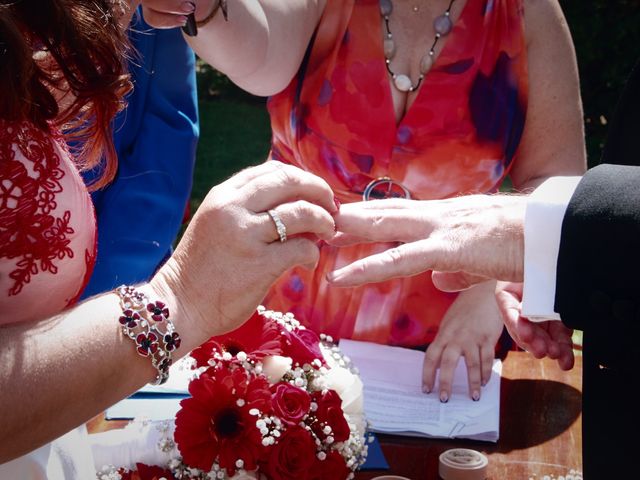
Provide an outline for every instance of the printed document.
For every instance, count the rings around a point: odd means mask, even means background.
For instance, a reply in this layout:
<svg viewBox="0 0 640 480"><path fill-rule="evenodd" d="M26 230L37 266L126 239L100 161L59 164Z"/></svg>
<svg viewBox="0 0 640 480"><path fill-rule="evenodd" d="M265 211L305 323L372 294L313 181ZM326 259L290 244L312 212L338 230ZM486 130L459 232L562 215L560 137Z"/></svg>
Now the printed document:
<svg viewBox="0 0 640 480"><path fill-rule="evenodd" d="M463 357L457 364L451 396L447 403L440 403L438 388L426 395L422 390L422 372L424 352L415 350L343 339L339 345L341 350L359 370L364 386L365 412L371 431L401 435L446 438L463 438L493 442L497 442L499 435L501 361L494 360L491 380L481 391L481 399L476 402L471 399L468 390L467 372Z"/></svg>

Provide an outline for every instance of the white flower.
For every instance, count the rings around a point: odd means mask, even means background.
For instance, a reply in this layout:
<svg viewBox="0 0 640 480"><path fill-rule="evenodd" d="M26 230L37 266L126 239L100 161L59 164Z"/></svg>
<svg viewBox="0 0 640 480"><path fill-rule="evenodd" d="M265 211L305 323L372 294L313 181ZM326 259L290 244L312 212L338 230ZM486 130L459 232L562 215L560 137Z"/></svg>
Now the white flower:
<svg viewBox="0 0 640 480"><path fill-rule="evenodd" d="M292 363L292 359L289 357L285 357L277 355L266 357L263 361L263 373L271 384L274 384L282 380L283 376L291 369Z"/></svg>
<svg viewBox="0 0 640 480"><path fill-rule="evenodd" d="M331 368L327 372L324 378L325 380L326 388L334 390L338 393L342 401L342 408L348 423L353 424L360 436L364 435L366 428L366 420L364 416L364 402L363 385L360 377L344 367L339 366L333 356L332 352L322 347L323 356Z"/></svg>

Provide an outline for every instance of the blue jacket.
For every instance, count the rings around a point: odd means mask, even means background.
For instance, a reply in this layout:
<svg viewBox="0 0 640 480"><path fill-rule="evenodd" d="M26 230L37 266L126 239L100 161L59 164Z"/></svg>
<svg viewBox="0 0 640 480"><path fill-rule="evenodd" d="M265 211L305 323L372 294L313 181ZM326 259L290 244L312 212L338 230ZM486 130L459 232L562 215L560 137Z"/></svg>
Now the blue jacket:
<svg viewBox="0 0 640 480"><path fill-rule="evenodd" d="M182 223L186 206L190 195L199 128L195 76L195 56L182 37L181 29L163 30L151 29L138 14L132 25L130 36L137 53L129 64L135 88L128 99L128 106L115 120L114 139L119 161L117 176L108 187L92 195L96 211L98 230L97 260L93 274L82 298L112 289L121 284L132 284L148 279L168 255Z"/></svg>

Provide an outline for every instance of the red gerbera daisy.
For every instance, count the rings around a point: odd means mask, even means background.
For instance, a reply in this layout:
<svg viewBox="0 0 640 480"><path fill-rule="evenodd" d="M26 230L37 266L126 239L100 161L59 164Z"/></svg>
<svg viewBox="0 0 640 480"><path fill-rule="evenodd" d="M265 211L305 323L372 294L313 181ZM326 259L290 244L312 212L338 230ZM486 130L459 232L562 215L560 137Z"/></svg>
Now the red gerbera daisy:
<svg viewBox="0 0 640 480"><path fill-rule="evenodd" d="M181 409L176 416L175 440L186 464L207 471L211 470L214 460L231 475L235 474L237 460L242 460L244 469L254 470L266 447L262 446L262 437L256 425L257 416L250 413L254 408L264 414L271 412L269 384L265 379L249 374L242 368L229 369L226 367L210 370L191 382L189 388L192 397L181 401Z"/></svg>

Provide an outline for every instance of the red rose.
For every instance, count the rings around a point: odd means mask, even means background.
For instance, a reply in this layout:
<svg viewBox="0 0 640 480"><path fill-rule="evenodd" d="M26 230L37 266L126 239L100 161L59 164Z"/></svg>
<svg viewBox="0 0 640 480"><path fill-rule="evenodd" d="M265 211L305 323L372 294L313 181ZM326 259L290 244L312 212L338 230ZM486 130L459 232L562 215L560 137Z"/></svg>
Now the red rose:
<svg viewBox="0 0 640 480"><path fill-rule="evenodd" d="M306 329L301 329L290 332L283 328L284 346L282 355L291 357L294 363L299 363L300 365L311 364L314 360L319 359L324 365L324 359L319 346L319 338L313 331Z"/></svg>
<svg viewBox="0 0 640 480"><path fill-rule="evenodd" d="M324 433L325 425L331 427L331 435L335 442L339 442L346 441L349 437L350 433L350 429L343 412L341 405L342 402L340 397L335 390L329 390L324 394L317 392L314 395L313 400L317 403L318 407L315 414L317 421L313 423L313 429L317 436L322 439L326 438L328 435Z"/></svg>
<svg viewBox="0 0 640 480"><path fill-rule="evenodd" d="M267 475L270 480L307 480L310 475L310 470L314 466L317 459L315 443L310 432L299 426L293 426L288 428L284 432L275 446L271 447L269 456L261 466L261 470Z"/></svg>
<svg viewBox="0 0 640 480"><path fill-rule="evenodd" d="M275 414L287 425L295 425L299 423L309 411L311 400L309 395L306 391L285 382L281 382L276 385L272 397L272 407Z"/></svg>
<svg viewBox="0 0 640 480"><path fill-rule="evenodd" d="M317 460L309 480L346 480L351 471L347 466L345 461L342 455L336 451L328 452L325 460Z"/></svg>

